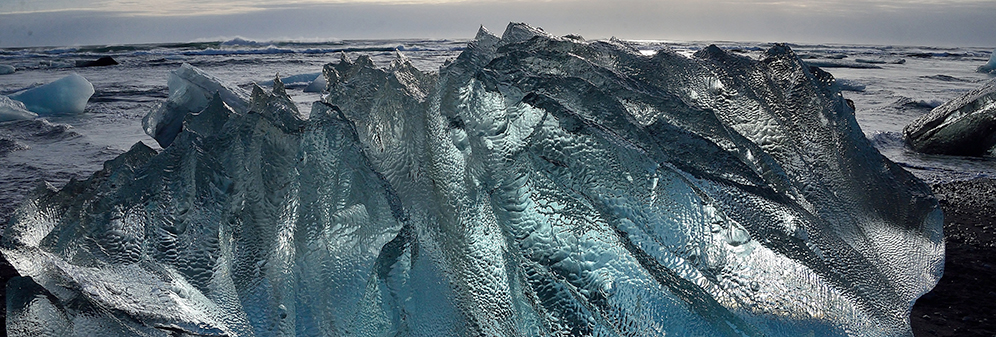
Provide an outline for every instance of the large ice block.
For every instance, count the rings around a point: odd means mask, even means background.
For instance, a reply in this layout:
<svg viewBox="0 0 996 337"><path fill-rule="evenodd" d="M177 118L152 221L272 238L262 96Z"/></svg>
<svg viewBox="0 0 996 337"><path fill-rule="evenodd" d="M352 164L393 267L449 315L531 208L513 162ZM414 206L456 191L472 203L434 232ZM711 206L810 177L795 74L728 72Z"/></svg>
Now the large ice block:
<svg viewBox="0 0 996 337"><path fill-rule="evenodd" d="M83 112L89 99L94 93L93 85L81 75L74 73L53 82L10 95L11 99L22 102L28 110L41 115L66 114L74 114Z"/></svg>
<svg viewBox="0 0 996 337"><path fill-rule="evenodd" d="M978 88L939 106L912 122L904 128L904 138L909 146L920 153L937 154L973 156L996 156L996 79L992 79Z"/></svg>
<svg viewBox="0 0 996 337"><path fill-rule="evenodd" d="M181 121L174 140L159 153L139 144L87 180L72 182L58 192L42 190L13 216L0 250L24 278L8 306L19 335L56 330L65 335L107 335L127 331L133 335L322 336L666 336L910 336L910 305L938 281L943 263L942 215L927 186L879 154L865 138L829 73L804 65L786 45L775 45L756 60L709 47L690 57L664 50L648 57L621 41L586 41L577 36L555 37L523 24L511 24L501 39L482 28L461 55L435 73L419 70L401 54L386 68L377 68L366 55L324 66L328 93L304 121L278 80L270 92L256 86L244 107L234 107L220 90L197 90L201 105L167 111ZM41 316L59 318L24 331Z"/></svg>

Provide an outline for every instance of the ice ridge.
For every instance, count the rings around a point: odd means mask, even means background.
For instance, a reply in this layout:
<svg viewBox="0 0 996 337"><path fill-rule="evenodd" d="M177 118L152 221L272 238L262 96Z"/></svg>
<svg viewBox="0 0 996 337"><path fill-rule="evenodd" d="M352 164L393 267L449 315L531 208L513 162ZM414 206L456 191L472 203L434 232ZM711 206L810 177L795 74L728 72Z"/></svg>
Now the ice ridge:
<svg viewBox="0 0 996 337"><path fill-rule="evenodd" d="M803 64L787 45L775 45L756 60L709 47L689 57L665 50L648 57L621 41L585 41L578 36L556 37L524 24L510 24L501 38L482 28L461 55L435 72L419 71L402 53L388 67L378 69L366 55L325 65L326 93L304 121L278 79L269 92L257 86L247 96L186 64L170 76L170 98L145 123L163 145L160 154L140 143L85 181L72 181L59 192L43 189L16 213L0 244L0 250L21 274L8 298L10 335L23 336L52 331L57 335L406 336L704 335L749 336L849 335L860 336L910 336L910 305L938 281L943 263L942 215L927 186L880 155L863 135L831 74Z"/></svg>

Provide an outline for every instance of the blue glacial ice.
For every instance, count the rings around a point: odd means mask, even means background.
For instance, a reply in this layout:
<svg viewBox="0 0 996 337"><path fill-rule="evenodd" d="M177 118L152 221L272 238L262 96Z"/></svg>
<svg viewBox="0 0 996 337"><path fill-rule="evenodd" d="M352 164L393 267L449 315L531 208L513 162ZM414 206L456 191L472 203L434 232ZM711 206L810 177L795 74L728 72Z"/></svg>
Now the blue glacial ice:
<svg viewBox="0 0 996 337"><path fill-rule="evenodd" d="M996 49L994 49L990 56L989 60L986 64L979 67L977 72L988 73L992 73L996 74Z"/></svg>
<svg viewBox="0 0 996 337"><path fill-rule="evenodd" d="M21 102L10 99L6 96L0 95L0 122L30 119L37 117L37 114L27 110L26 106Z"/></svg>
<svg viewBox="0 0 996 337"><path fill-rule="evenodd" d="M921 153L972 156L996 156L996 79L992 79L975 89L932 109L931 112L915 120L904 128L904 139L911 148Z"/></svg>
<svg viewBox="0 0 996 337"><path fill-rule="evenodd" d="M77 114L83 112L89 99L94 93L93 85L81 75L74 73L53 82L10 95L11 99L22 102L28 110L41 115L70 114Z"/></svg>
<svg viewBox="0 0 996 337"><path fill-rule="evenodd" d="M913 302L937 283L943 265L942 214L927 186L879 154L865 138L829 73L806 65L785 45L775 45L756 60L709 47L689 57L665 49L648 57L623 42L552 36L523 24L510 24L501 38L483 29L459 56L435 72L422 72L400 54L388 67L377 68L368 57L346 58L323 67L329 91L304 121L279 80L270 91L255 86L248 97L186 64L170 75L170 99L151 113L145 127L165 145L159 153L140 143L85 181L72 181L59 191L43 188L16 212L4 235L0 250L23 277L11 281L8 304L9 335L268 336L671 336L910 336L909 313ZM176 130L169 142L158 137L166 130Z"/></svg>
<svg viewBox="0 0 996 337"><path fill-rule="evenodd" d="M213 96L217 95L223 103L239 111L245 111L248 105L248 93L236 86L221 83L217 78L198 69L184 62L179 69L171 71L167 83L169 90L169 97L167 101L159 103L152 111L143 118L143 127L146 133L154 138L164 148L169 145L181 130L185 115L198 112L208 106Z"/></svg>
<svg viewBox="0 0 996 337"><path fill-rule="evenodd" d="M16 70L17 69L13 66L0 64L0 75L2 75L13 74Z"/></svg>
<svg viewBox="0 0 996 337"><path fill-rule="evenodd" d="M327 81L324 75L316 76L308 85L304 90L304 92L317 93L321 93L326 89L327 85Z"/></svg>

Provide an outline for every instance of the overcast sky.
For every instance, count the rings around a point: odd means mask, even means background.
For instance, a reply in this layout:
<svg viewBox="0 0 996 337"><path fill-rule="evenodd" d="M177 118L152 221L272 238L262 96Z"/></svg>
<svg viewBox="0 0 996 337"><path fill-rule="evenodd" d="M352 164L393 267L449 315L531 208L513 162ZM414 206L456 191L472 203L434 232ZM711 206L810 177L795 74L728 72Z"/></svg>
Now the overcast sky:
<svg viewBox="0 0 996 337"><path fill-rule="evenodd" d="M930 0L908 1L876 0L785 1L741 0L602 1L592 0L281 0L0 0L0 47L182 42L237 37L261 40L319 40L373 38L472 38L478 26L483 24L499 34L509 21L519 21L542 27L553 34L579 34L587 38L607 38L613 36L626 39L713 40L812 43L851 43L996 47L996 0Z"/></svg>

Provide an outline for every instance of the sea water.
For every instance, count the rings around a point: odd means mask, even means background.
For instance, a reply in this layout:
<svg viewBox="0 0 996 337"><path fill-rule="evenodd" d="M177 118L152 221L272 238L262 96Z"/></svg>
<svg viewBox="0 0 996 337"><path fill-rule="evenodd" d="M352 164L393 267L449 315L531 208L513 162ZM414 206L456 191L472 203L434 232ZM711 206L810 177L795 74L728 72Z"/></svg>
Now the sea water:
<svg viewBox="0 0 996 337"><path fill-rule="evenodd" d="M386 66L400 50L422 71L434 71L461 51L468 41L461 40L362 40L319 42L258 42L237 39L227 41L163 44L74 47L47 47L0 49L0 64L15 66L18 72L0 76L0 94L9 95L56 80L74 72L93 82L95 93L82 114L52 116L34 120L0 123L0 223L5 223L19 203L45 182L57 188L71 179L83 179L101 168L104 161L114 158L139 141L156 149L159 145L142 131L141 120L154 104L167 98L166 80L169 72L184 63L189 63L225 81L248 89L253 83L268 83L278 74L282 78L320 72L323 65L339 59L341 52L349 56L368 55L377 65ZM845 97L855 103L857 121L866 135L881 153L929 183L934 183L996 176L996 159L925 155L917 154L906 148L900 135L903 127L932 108L976 87L994 76L975 72L990 56L990 47L949 48L859 45L792 45L793 50L802 58L833 74ZM768 43L641 41L627 41L647 55L666 48L688 55L713 43L729 52L755 57L769 47ZM302 111L309 111L311 102L321 99L321 94L305 92L308 82L288 84L288 91ZM105 55L114 58L120 65L101 67L75 68L76 61L95 60Z"/></svg>

